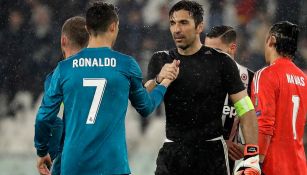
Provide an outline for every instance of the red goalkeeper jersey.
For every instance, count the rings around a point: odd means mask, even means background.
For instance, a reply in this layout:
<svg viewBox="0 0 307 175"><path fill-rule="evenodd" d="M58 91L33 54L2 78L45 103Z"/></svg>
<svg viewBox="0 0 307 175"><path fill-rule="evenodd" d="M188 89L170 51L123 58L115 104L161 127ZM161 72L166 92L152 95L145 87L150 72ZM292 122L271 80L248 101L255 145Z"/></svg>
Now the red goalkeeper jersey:
<svg viewBox="0 0 307 175"><path fill-rule="evenodd" d="M257 117L258 115L259 135L259 140L260 154L266 154L263 165L263 172L267 175L307 175L307 170L305 153L303 143L304 126L306 121L307 107L307 93L306 76L290 59L284 58L279 58L271 65L260 70L255 74L252 86L252 100L255 106ZM270 143L267 138L271 138Z"/></svg>

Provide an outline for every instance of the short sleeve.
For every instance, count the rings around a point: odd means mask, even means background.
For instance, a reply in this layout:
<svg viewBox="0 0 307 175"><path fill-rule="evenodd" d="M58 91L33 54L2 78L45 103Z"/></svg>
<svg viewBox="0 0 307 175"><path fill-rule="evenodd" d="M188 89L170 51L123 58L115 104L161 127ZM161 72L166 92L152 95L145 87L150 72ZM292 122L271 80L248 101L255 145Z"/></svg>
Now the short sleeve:
<svg viewBox="0 0 307 175"><path fill-rule="evenodd" d="M240 77L239 71L237 66L235 62L229 56L223 53L221 65L222 77L223 84L226 89L225 89L229 95L238 93L245 89L245 88Z"/></svg>
<svg viewBox="0 0 307 175"><path fill-rule="evenodd" d="M154 53L148 65L147 80L153 79L157 76L164 65L165 64L163 60L164 60L163 58L165 57L166 53L161 52L158 52Z"/></svg>

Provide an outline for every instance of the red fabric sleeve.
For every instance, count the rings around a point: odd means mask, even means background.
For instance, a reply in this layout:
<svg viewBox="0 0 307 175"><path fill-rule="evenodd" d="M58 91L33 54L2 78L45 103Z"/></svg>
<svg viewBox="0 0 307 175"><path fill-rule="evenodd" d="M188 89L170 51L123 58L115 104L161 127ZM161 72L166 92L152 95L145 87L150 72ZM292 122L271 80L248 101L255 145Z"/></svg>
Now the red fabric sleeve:
<svg viewBox="0 0 307 175"><path fill-rule="evenodd" d="M267 68L265 68L260 70L255 74L254 79L252 83L252 91L251 95L253 104L254 104L257 117L258 121L258 138L259 150L260 154L265 155L269 146L271 138L274 132L275 117L276 105L277 94L278 82L278 77Z"/></svg>
<svg viewBox="0 0 307 175"><path fill-rule="evenodd" d="M263 133L259 133L258 136L259 153L260 155L264 155L265 156L267 152L268 148L270 144L271 138L273 136L262 134Z"/></svg>

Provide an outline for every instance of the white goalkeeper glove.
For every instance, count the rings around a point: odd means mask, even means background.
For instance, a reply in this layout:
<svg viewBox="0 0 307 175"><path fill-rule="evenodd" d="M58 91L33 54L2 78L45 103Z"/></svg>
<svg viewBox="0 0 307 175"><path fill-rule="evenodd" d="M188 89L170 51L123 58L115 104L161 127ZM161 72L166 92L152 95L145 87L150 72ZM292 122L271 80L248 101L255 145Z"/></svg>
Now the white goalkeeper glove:
<svg viewBox="0 0 307 175"><path fill-rule="evenodd" d="M261 171L259 163L259 147L256 145L249 144L245 146L244 153L244 158L236 167L234 173L234 175L261 175Z"/></svg>

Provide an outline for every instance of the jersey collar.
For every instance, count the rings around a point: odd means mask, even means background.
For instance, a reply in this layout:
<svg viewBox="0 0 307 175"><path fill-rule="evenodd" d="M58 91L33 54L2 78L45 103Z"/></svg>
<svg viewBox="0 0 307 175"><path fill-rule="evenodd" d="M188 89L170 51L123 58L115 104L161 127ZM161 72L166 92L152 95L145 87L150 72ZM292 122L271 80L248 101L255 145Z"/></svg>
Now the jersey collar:
<svg viewBox="0 0 307 175"><path fill-rule="evenodd" d="M278 63L281 63L292 62L291 58L287 57L278 57L271 65Z"/></svg>

